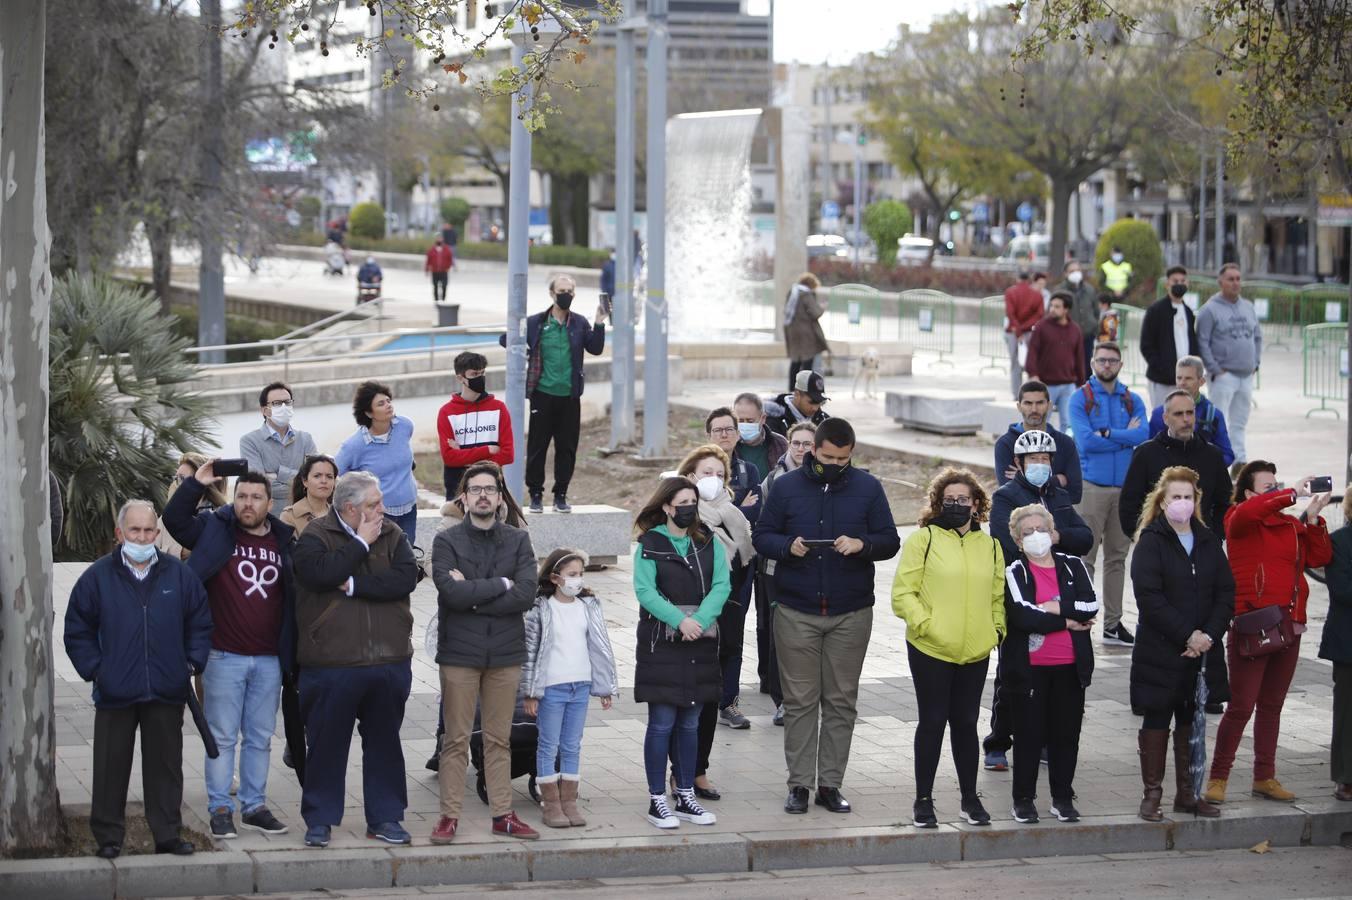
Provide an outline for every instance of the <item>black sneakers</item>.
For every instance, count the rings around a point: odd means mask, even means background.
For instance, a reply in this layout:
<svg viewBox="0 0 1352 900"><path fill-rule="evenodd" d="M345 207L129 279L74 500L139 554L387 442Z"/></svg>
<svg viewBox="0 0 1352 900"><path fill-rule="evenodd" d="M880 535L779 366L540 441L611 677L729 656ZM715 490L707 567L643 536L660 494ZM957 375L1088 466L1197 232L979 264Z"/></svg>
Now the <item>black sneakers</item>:
<svg viewBox="0 0 1352 900"><path fill-rule="evenodd" d="M699 825L711 825L716 823L716 816L702 808L699 804L692 790L685 792L678 792L675 797L675 807L673 813L677 818Z"/></svg>
<svg viewBox="0 0 1352 900"><path fill-rule="evenodd" d="M647 820L656 827L664 829L672 829L679 828L680 822L671 812L665 795L650 795L650 804L647 814Z"/></svg>
<svg viewBox="0 0 1352 900"><path fill-rule="evenodd" d="M1011 812L1011 817L1017 822L1025 824L1030 824L1039 822L1039 815L1034 802L1032 799L1023 799L1021 800L1015 800Z"/></svg>
<svg viewBox="0 0 1352 900"><path fill-rule="evenodd" d="M918 798L913 804L913 824L919 828L937 828L937 820L934 809L934 804L932 798Z"/></svg>
<svg viewBox="0 0 1352 900"><path fill-rule="evenodd" d="M210 827L213 838L220 839L230 839L238 837L235 827L231 810L225 806L213 810L210 822Z"/></svg>
<svg viewBox="0 0 1352 900"><path fill-rule="evenodd" d="M283 834L288 831L288 827L282 823L265 807L260 807L250 812L242 813L241 822L243 826L268 834Z"/></svg>
<svg viewBox="0 0 1352 900"><path fill-rule="evenodd" d="M1076 822L1080 821L1080 815L1078 811L1070 800L1060 801L1053 801L1050 811L1060 822Z"/></svg>
<svg viewBox="0 0 1352 900"><path fill-rule="evenodd" d="M555 512L562 513L572 513L572 506L567 502L566 495L562 494L555 494L553 508Z"/></svg>
<svg viewBox="0 0 1352 900"><path fill-rule="evenodd" d="M991 819L978 796L963 800L961 807L962 816L970 825L983 826L990 825Z"/></svg>
<svg viewBox="0 0 1352 900"><path fill-rule="evenodd" d="M1124 623L1119 622L1115 627L1110 629L1105 626L1102 641L1105 644L1111 644L1130 647L1134 645L1134 636L1127 628Z"/></svg>
<svg viewBox="0 0 1352 900"><path fill-rule="evenodd" d="M538 492L531 492L529 500L528 511L532 513L544 513L542 493Z"/></svg>

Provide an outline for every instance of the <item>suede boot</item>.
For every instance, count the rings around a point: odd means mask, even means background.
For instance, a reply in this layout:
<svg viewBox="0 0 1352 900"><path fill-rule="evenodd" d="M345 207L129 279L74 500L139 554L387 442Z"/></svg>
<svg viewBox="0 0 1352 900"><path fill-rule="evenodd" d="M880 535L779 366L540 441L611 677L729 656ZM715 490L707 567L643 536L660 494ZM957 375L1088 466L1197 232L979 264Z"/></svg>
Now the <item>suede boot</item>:
<svg viewBox="0 0 1352 900"><path fill-rule="evenodd" d="M1138 734L1138 748L1143 786L1143 795L1139 810L1139 816L1146 821L1161 821L1163 817L1160 808L1162 796L1162 786L1169 735L1168 729L1139 729Z"/></svg>
<svg viewBox="0 0 1352 900"><path fill-rule="evenodd" d="M578 809L577 804L579 789L579 781L562 778L559 783L562 812L571 826L586 826L586 821Z"/></svg>
<svg viewBox="0 0 1352 900"><path fill-rule="evenodd" d="M1177 723L1173 738L1175 774L1176 778L1176 794L1173 806L1175 812L1191 813L1200 817L1215 818L1220 816L1220 809L1204 797L1198 798L1193 786L1190 763L1191 759L1190 743L1192 732L1192 724Z"/></svg>
<svg viewBox="0 0 1352 900"><path fill-rule="evenodd" d="M543 822L546 826L554 828L569 828L570 822L567 816L562 811L560 799L560 781L552 782L542 782L538 784L542 799Z"/></svg>

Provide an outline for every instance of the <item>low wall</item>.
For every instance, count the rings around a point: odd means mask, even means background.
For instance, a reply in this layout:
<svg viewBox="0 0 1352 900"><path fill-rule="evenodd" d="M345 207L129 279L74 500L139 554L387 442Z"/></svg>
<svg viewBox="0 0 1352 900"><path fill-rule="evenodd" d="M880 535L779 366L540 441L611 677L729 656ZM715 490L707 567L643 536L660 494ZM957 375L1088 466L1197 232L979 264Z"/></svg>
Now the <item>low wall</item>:
<svg viewBox="0 0 1352 900"><path fill-rule="evenodd" d="M226 314L298 327L307 326L331 314L331 311L304 305L288 303L284 301L244 298L226 294ZM180 283L171 283L169 291L170 304L196 308L199 304L199 288L195 285ZM152 289L150 282L142 279L125 277L119 280L148 290Z"/></svg>
<svg viewBox="0 0 1352 900"><path fill-rule="evenodd" d="M376 251L364 251L354 250L350 252L354 262L372 255L383 268L423 271L425 257L417 254ZM600 269L565 266L555 266L533 263L534 268L547 270L551 274L566 274L573 278L579 288L599 288ZM279 245L276 249L277 254L291 258L322 261L326 259L323 248L298 245ZM494 271L505 271L506 262L492 260L463 260L456 256L455 267L469 270Z"/></svg>
<svg viewBox="0 0 1352 900"><path fill-rule="evenodd" d="M715 380L782 379L787 376L788 361L783 343L775 341L734 341L726 342L671 343L669 351L683 361L685 377L693 381ZM878 351L881 375L912 375L912 349L909 344L894 342L856 341L829 341L833 376L838 377L853 377L858 371L860 359L866 350L872 349Z"/></svg>

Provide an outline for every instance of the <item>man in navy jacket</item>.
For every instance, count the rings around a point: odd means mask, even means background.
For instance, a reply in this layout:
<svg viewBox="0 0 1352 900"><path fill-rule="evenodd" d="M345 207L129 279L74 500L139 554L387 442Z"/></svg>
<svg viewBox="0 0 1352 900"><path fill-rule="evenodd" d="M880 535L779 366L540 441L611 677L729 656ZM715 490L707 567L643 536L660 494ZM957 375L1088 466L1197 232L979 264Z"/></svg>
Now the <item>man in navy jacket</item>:
<svg viewBox="0 0 1352 900"><path fill-rule="evenodd" d="M1052 475L1056 482L1068 492L1071 503L1077 504L1082 500L1083 481L1079 454L1075 442L1069 435L1050 426L1047 421L1051 409L1049 388L1040 381L1029 380L1020 387L1016 406L1021 420L1010 425L1006 433L1000 436L995 445L994 458L997 485L1003 485L1014 477L1017 471L1014 461L1014 444L1025 431L1043 431L1052 436L1057 447L1052 462Z"/></svg>
<svg viewBox="0 0 1352 900"><path fill-rule="evenodd" d="M806 814L810 790L816 787L816 804L836 813L849 813L851 804L840 793L854 729L860 675L871 632L874 597L874 563L897 555L901 544L885 493L875 477L850 465L855 443L854 429L842 418L828 418L817 426L812 454L805 456L801 467L778 477L756 523L753 539L757 553L776 561L773 633L782 679L785 730L784 739L789 792L784 811L793 814Z"/></svg>
<svg viewBox="0 0 1352 900"><path fill-rule="evenodd" d="M180 838L182 789L182 741L183 711L191 690L190 676L206 667L213 625L205 589L183 562L154 548L159 532L154 506L145 500L128 500L117 513L117 548L88 567L73 587L65 616L64 641L67 654L82 679L94 682L95 721L90 825L101 858L112 859L120 854L125 832L125 805L138 727L141 735L143 785L146 815L158 853L192 854L192 844Z"/></svg>

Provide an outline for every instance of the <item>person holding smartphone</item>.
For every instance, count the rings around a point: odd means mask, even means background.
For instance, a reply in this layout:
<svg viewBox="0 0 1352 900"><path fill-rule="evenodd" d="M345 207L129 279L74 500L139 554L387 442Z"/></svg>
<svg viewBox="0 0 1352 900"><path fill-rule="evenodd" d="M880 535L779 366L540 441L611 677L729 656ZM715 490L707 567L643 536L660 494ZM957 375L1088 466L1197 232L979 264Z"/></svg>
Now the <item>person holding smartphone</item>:
<svg viewBox="0 0 1352 900"><path fill-rule="evenodd" d="M1281 802L1292 802L1296 797L1276 779L1275 759L1282 708L1300 656L1301 635L1306 629L1306 604L1310 589L1303 570L1326 566L1333 556L1329 532L1320 514L1330 499L1331 480L1304 478L1296 487L1284 488L1278 483L1275 463L1254 459L1239 469L1232 504L1225 517L1229 562L1235 581L1235 618L1270 605L1281 607L1291 622L1294 640L1287 648L1261 656L1246 656L1240 649L1236 626L1232 624L1227 643L1231 699L1220 722L1205 798L1213 804L1225 802L1228 782L1238 745L1255 709L1253 795ZM1302 497L1310 500L1300 517L1284 512Z"/></svg>

